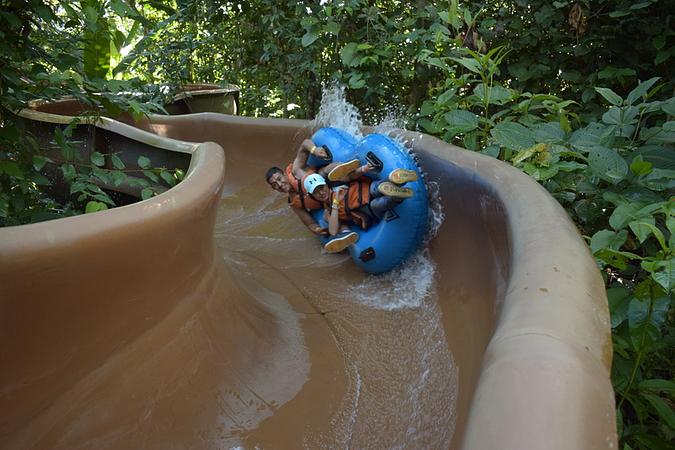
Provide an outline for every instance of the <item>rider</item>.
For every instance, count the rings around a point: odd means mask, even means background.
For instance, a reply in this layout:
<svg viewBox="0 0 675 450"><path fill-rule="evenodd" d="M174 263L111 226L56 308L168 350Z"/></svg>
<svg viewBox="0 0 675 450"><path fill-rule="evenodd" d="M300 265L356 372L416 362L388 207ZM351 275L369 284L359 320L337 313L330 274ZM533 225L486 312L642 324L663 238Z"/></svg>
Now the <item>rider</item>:
<svg viewBox="0 0 675 450"><path fill-rule="evenodd" d="M330 156L324 147L317 147L311 139L305 139L302 143L294 160L284 171L278 167L271 167L266 174L266 180L273 189L279 192L288 194L288 202L291 208L310 231L317 235L327 235L327 230L316 223L309 211L322 208L323 204L310 196L304 188L303 183L307 176L317 173L332 180L343 180L353 176L360 176L368 171L367 166L360 167L359 159L354 159L345 163L332 163L318 169L307 165L310 154L319 158L326 159Z"/></svg>
<svg viewBox="0 0 675 450"><path fill-rule="evenodd" d="M413 195L412 189L397 185L417 180L417 173L411 170L401 169L395 169L388 179L396 181L372 180L367 177L361 176L353 180L347 185L342 185L331 190L322 176L316 173L306 177L303 184L310 197L317 201L323 203L325 218L329 225L328 232L333 238L323 246L330 253L339 252L358 241L358 235L349 229L347 224L354 223L358 225L363 229L368 229L373 220L381 220L389 210L393 209L405 199Z"/></svg>

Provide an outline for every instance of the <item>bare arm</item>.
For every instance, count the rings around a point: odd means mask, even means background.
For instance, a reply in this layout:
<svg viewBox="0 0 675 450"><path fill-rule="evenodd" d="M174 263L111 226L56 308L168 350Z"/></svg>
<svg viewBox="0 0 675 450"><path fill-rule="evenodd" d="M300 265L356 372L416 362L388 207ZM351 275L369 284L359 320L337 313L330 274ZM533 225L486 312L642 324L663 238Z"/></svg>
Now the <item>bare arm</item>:
<svg viewBox="0 0 675 450"><path fill-rule="evenodd" d="M349 181L353 181L361 177L372 170L373 170L373 166L369 164L365 164L352 172L348 175L348 179Z"/></svg>
<svg viewBox="0 0 675 450"><path fill-rule="evenodd" d="M369 164L365 164L351 172L340 181L352 181L356 180L367 173L373 170L373 166ZM335 162L327 165L320 168L317 173L327 179L329 173L336 167L343 163Z"/></svg>
<svg viewBox="0 0 675 450"><path fill-rule="evenodd" d="M340 227L339 216L339 207L342 201L344 201L344 190L340 189L335 193L333 198L330 215L328 222L328 231L331 236L335 236L339 231Z"/></svg>
<svg viewBox="0 0 675 450"><path fill-rule="evenodd" d="M322 148L315 146L314 142L309 139L305 139L300 146L292 167L293 173L297 178L302 179L307 174L305 170L307 166L307 162L311 153L321 158L325 158L328 156L325 150Z"/></svg>
<svg viewBox="0 0 675 450"><path fill-rule="evenodd" d="M323 235L327 234L326 229L317 224L313 218L306 210L302 209L295 208L291 208L302 222L311 232L317 235Z"/></svg>
<svg viewBox="0 0 675 450"><path fill-rule="evenodd" d="M332 206L329 221L328 231L331 236L335 236L339 230L339 210L337 206Z"/></svg>

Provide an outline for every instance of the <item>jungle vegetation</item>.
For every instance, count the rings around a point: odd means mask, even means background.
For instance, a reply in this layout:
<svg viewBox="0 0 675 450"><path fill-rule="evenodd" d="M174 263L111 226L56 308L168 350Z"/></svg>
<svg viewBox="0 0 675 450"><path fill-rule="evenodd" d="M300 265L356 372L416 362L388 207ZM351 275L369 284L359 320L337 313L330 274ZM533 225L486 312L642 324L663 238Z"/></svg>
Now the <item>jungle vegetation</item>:
<svg viewBox="0 0 675 450"><path fill-rule="evenodd" d="M614 345L612 380L616 391L617 425L622 449L667 449L675 438L675 319L674 315L675 183L675 7L667 0L452 1L344 0L340 1L260 0L237 2L222 0L0 0L0 225L15 225L102 209L116 203L95 181L117 184L131 177L145 189L144 197L155 194L148 183L162 179L167 186L179 181L183 174L138 161L143 173L128 174L122 162L113 160L114 169L104 169L100 155L93 154L89 160L72 163L72 127L57 127L53 143L63 151L63 161L49 159L12 113L31 100L75 96L97 113L113 116L126 112L136 115L162 111L163 101L182 84L208 82L240 85L243 115L312 119L320 106L322 84L339 83L347 87L348 100L360 110L366 123L376 123L394 108L405 118L405 126L515 165L543 185L564 207L588 243L607 286ZM61 202L48 195L51 181L42 174L45 165L56 166L70 187L70 197Z"/></svg>

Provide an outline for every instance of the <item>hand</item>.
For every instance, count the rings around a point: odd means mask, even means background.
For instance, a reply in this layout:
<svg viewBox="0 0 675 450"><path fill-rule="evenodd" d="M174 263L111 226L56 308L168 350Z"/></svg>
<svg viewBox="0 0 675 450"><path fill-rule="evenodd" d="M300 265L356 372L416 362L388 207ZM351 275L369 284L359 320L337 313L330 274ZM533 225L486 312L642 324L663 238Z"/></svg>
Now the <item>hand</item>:
<svg viewBox="0 0 675 450"><path fill-rule="evenodd" d="M361 173L364 174L365 174L373 170L375 170L375 166L374 166L369 163L365 164L366 165L361 166Z"/></svg>
<svg viewBox="0 0 675 450"><path fill-rule="evenodd" d="M311 232L318 236L324 235L328 235L328 229L324 227L319 226L318 224L314 224L310 229Z"/></svg>
<svg viewBox="0 0 675 450"><path fill-rule="evenodd" d="M313 155L319 158L326 159L329 157L327 151L322 147L320 147L314 146L311 152Z"/></svg>
<svg viewBox="0 0 675 450"><path fill-rule="evenodd" d="M348 187L345 185L341 185L337 186L332 189L334 193L333 204L334 207L338 207L341 202L345 197L348 190Z"/></svg>

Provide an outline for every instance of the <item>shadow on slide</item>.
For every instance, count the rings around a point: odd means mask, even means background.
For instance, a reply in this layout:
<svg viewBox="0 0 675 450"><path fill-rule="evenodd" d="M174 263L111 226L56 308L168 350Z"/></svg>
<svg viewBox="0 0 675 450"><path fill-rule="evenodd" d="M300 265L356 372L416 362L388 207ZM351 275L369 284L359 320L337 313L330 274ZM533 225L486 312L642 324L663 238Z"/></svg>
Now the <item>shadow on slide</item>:
<svg viewBox="0 0 675 450"><path fill-rule="evenodd" d="M300 143L314 131L308 121L245 118L212 113L175 116L156 116L132 126L106 118L95 127L94 149L107 155L118 151L131 164L139 154L149 155L155 164L185 165L187 178L175 187L148 200L93 214L0 229L0 411L0 447L4 449L143 449L318 448L606 449L616 445L609 318L603 283L590 253L564 211L547 192L521 172L497 160L458 148L426 135L401 131L400 137L417 152L433 193L435 235L428 245L401 268L382 276L365 275L344 255L327 255L288 209L285 198L269 189L263 177L269 165L286 166ZM26 111L21 115L45 126L68 122L69 117Z"/></svg>

